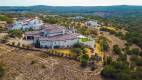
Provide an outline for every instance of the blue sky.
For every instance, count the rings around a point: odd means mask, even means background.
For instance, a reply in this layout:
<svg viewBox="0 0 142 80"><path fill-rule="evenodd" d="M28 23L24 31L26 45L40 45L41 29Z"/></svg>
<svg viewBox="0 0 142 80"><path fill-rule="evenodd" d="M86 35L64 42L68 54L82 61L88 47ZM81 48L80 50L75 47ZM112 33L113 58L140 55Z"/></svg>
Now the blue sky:
<svg viewBox="0 0 142 80"><path fill-rule="evenodd" d="M0 0L0 6L24 6L39 5L43 5L58 6L101 6L116 5L142 5L142 0Z"/></svg>

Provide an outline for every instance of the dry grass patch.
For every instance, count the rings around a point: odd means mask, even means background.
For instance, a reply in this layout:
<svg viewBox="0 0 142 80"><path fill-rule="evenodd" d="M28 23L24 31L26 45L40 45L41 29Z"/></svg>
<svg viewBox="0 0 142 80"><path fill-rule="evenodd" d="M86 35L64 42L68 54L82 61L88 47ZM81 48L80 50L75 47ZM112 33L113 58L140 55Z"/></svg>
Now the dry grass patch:
<svg viewBox="0 0 142 80"><path fill-rule="evenodd" d="M3 78L3 80L101 80L101 77L98 77L99 74L98 73L97 76L95 71L85 70L81 68L80 67L80 63L73 60L63 59L65 58L51 57L47 57L43 58L39 55L44 54L46 54L38 51L34 51L22 50L14 48L16 49L10 52L5 52L5 54L1 53L0 58L0 63L4 64L5 66L6 72ZM6 46L2 46L10 50L11 50L11 48ZM61 49L60 51L62 51Z"/></svg>
<svg viewBox="0 0 142 80"><path fill-rule="evenodd" d="M118 30L116 28L112 27L104 27L110 30L112 30L116 32Z"/></svg>
<svg viewBox="0 0 142 80"><path fill-rule="evenodd" d="M95 47L96 51L95 51L98 56L102 57L103 60L104 56L104 52L101 51L101 47L99 43L97 41L96 44L96 49Z"/></svg>
<svg viewBox="0 0 142 80"><path fill-rule="evenodd" d="M52 49L58 53L62 53L66 55L71 54L72 54L72 51L69 49Z"/></svg>

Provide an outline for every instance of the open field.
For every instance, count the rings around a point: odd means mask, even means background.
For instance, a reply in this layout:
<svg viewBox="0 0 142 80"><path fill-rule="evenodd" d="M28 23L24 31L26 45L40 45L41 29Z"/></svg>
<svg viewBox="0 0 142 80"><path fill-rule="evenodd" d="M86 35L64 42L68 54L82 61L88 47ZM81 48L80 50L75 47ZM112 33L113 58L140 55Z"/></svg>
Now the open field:
<svg viewBox="0 0 142 80"><path fill-rule="evenodd" d="M88 69L83 70L85 69L80 68L80 63L72 60L69 60L61 58L53 57L49 57L44 53L43 53L36 51L31 51L21 50L14 48L8 47L10 46L0 45L0 51L3 51L1 52L0 53L0 63L4 64L4 69L5 67L6 72L2 80L101 80L99 73L96 73L96 71L91 71Z"/></svg>

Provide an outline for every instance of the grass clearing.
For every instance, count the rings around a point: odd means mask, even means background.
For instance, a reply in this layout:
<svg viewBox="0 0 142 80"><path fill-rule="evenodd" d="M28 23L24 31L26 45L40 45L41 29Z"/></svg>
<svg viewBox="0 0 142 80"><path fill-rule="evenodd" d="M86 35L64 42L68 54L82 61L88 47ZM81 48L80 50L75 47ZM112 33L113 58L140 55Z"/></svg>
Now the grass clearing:
<svg viewBox="0 0 142 80"><path fill-rule="evenodd" d="M72 53L71 49L52 49L58 53L64 53L65 55L69 54L73 54Z"/></svg>
<svg viewBox="0 0 142 80"><path fill-rule="evenodd" d="M3 80L42 80L67 80L71 79L76 80L85 80L83 79L92 80L102 80L99 74L96 74L96 71L90 71L90 69L84 69L80 68L80 63L73 60L70 60L62 58L54 57L49 57L51 56L44 58L46 57L42 58L41 55L41 54L45 54L46 55L45 53L38 51L23 50L15 48L6 45L2 45L1 43L0 48L1 46L0 53L0 63L4 64L4 69L5 67L6 71L3 77ZM58 49L58 51L62 51L67 53L71 51L71 49ZM7 50L12 50L11 52L7 52ZM88 50L89 52L89 48L85 48ZM53 77L53 75L56 75L56 77ZM3 51L1 53L1 50L5 50ZM37 61L39 62L34 62ZM35 65L30 65L33 64Z"/></svg>
<svg viewBox="0 0 142 80"><path fill-rule="evenodd" d="M104 56L104 52L101 51L100 44L98 43L96 43L96 53L97 55L102 57L102 60Z"/></svg>
<svg viewBox="0 0 142 80"><path fill-rule="evenodd" d="M117 31L116 28L112 27L104 27L110 30L112 30L116 32Z"/></svg>
<svg viewBox="0 0 142 80"><path fill-rule="evenodd" d="M61 53L63 53L65 55L70 55L68 54L73 55L76 54L71 50L73 49L51 49L56 52L58 53L56 54ZM86 50L88 55L91 56L91 50L89 48L85 48L85 50Z"/></svg>
<svg viewBox="0 0 142 80"><path fill-rule="evenodd" d="M87 38L81 38L80 41L82 42L86 42L90 40Z"/></svg>
<svg viewBox="0 0 142 80"><path fill-rule="evenodd" d="M87 48L85 48L86 52L86 54L90 55L88 56L91 57L91 49Z"/></svg>

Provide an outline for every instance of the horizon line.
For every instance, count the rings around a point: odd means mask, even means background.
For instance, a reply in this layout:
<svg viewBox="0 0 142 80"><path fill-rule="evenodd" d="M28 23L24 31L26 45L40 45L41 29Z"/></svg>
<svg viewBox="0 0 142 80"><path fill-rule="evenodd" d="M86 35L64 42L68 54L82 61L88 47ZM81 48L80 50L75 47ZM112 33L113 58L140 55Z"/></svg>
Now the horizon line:
<svg viewBox="0 0 142 80"><path fill-rule="evenodd" d="M69 4L69 6L61 5L56 5L58 6L52 5L9 5L3 6L5 5L0 5L0 7L4 6L5 7L24 7L37 6L45 6L58 7L101 7L105 6L103 7L108 6L142 6L142 5L127 5L124 4L120 5L99 5L101 6L97 5L96 6L94 5L84 5L80 6L74 5L70 6Z"/></svg>

